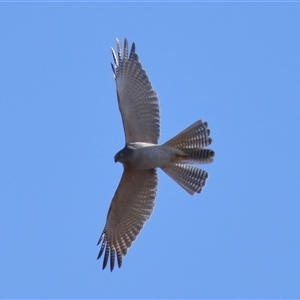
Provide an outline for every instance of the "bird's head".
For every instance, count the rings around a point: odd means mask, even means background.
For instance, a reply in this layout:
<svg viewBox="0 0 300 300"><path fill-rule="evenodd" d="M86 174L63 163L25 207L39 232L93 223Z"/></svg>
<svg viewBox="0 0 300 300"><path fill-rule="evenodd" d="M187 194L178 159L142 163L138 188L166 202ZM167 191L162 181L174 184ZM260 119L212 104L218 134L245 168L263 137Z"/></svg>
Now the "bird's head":
<svg viewBox="0 0 300 300"><path fill-rule="evenodd" d="M116 154L114 157L115 164L117 162L121 162L121 160L123 156L122 150L117 153Z"/></svg>
<svg viewBox="0 0 300 300"><path fill-rule="evenodd" d="M133 149L132 147L125 146L124 148L117 153L114 157L114 161L116 162L120 162L124 164L125 164L131 161L130 160Z"/></svg>

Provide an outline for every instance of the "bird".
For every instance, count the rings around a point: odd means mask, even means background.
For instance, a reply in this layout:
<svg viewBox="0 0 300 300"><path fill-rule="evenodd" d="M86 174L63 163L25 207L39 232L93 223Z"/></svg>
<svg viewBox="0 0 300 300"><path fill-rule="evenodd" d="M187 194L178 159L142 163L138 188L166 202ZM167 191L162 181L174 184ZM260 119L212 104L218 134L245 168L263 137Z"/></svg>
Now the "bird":
<svg viewBox="0 0 300 300"><path fill-rule="evenodd" d="M160 133L160 113L158 95L153 89L149 79L139 60L134 42L129 53L127 40L125 37L123 51L120 42L116 38L117 48L117 53L111 48L113 60L111 64L116 85L117 98L125 135L125 146L114 157L114 161L123 163L123 173L120 181L109 208L104 229L98 241L97 246L102 242L97 260L104 254L102 269L106 268L110 260L110 270L113 271L116 259L120 269L123 258L142 229L145 223L150 217L153 211L158 182L157 169L160 168L185 190L190 194L201 193L208 177L208 172L193 165L213 162L215 154L213 150L205 148L212 143L208 123L199 120L163 144L158 144Z"/></svg>

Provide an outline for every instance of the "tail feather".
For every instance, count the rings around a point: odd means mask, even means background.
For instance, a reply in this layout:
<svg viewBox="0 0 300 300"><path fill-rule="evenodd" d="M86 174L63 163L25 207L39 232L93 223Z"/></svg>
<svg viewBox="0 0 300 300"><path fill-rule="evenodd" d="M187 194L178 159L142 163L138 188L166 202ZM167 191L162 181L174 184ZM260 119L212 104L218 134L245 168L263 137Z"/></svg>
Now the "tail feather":
<svg viewBox="0 0 300 300"><path fill-rule="evenodd" d="M211 144L212 140L209 136L211 131L206 127L208 126L207 122L203 122L199 120L165 143L164 146L174 148L179 150L185 154L180 156L181 163L209 163L213 162L214 151L207 149L202 149Z"/></svg>
<svg viewBox="0 0 300 300"><path fill-rule="evenodd" d="M214 151L207 149L202 149L211 144L212 140L209 136L210 132L207 122L203 122L199 120L165 143L164 146L168 148L178 155L175 161L162 167L162 170L166 173L190 194L201 193L202 189L205 185L208 174L206 171L188 164L203 163L212 163L214 156Z"/></svg>
<svg viewBox="0 0 300 300"><path fill-rule="evenodd" d="M207 172L203 170L190 165L183 164L179 163L171 165L162 168L162 170L166 173L174 180L183 188L189 193L192 195L196 193L201 193L203 187L205 186L206 180L208 178L208 174Z"/></svg>
<svg viewBox="0 0 300 300"><path fill-rule="evenodd" d="M206 127L208 126L207 122L203 122L200 120L198 121L197 121L187 128L165 143L164 145L177 148L185 152L186 149L197 148L203 148L211 144L212 140L209 136L210 134L210 130Z"/></svg>
<svg viewBox="0 0 300 300"><path fill-rule="evenodd" d="M213 162L215 153L214 152L214 151L209 149L189 148L190 149L185 149L184 152L186 155L186 157L181 157L181 161L185 163L193 163L191 164L199 163L204 164Z"/></svg>

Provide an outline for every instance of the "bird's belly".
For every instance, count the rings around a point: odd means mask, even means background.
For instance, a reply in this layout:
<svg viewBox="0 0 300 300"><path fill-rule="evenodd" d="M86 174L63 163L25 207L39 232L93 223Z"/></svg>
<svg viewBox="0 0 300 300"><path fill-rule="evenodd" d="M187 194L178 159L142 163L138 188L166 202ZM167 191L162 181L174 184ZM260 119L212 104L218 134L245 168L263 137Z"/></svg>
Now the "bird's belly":
<svg viewBox="0 0 300 300"><path fill-rule="evenodd" d="M174 154L167 151L160 146L156 145L158 146L151 146L135 149L133 157L133 165L135 169L139 169L141 170L145 169L149 169L161 167L171 162L174 158Z"/></svg>

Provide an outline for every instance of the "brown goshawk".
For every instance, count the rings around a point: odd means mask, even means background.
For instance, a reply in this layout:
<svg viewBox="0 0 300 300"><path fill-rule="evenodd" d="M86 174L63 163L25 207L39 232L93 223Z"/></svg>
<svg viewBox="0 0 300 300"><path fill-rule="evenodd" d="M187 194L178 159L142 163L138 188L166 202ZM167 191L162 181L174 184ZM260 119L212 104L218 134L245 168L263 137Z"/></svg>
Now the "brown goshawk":
<svg viewBox="0 0 300 300"><path fill-rule="evenodd" d="M146 73L142 67L135 50L135 44L133 43L129 54L127 40L125 39L123 52L117 39L117 53L112 49L114 62L112 66L116 86L119 109L121 113L125 135L125 147L114 156L115 162L122 162L124 169L121 180L109 207L105 226L98 243L102 242L98 258L99 259L104 252L103 269L105 268L110 257L110 269L113 270L116 258L120 268L123 258L152 213L157 189L157 168L161 168L166 173L191 195L201 192L208 177L207 172L192 165L195 164L213 162L214 151L204 148L211 144L210 131L206 122L199 120L162 145L158 144L160 129L159 101L156 93L153 89Z"/></svg>

